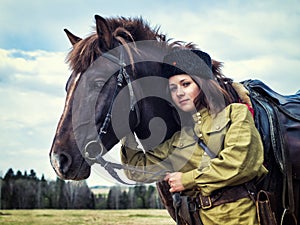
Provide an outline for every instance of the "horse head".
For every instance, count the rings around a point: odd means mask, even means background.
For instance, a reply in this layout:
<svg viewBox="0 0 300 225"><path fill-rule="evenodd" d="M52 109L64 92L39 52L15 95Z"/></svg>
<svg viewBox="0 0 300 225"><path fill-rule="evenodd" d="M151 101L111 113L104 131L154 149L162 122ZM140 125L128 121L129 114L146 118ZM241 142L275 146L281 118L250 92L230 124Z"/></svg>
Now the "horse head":
<svg viewBox="0 0 300 225"><path fill-rule="evenodd" d="M66 88L67 93L63 112L58 124L52 146L49 154L51 163L58 176L64 179L80 180L88 177L90 173L90 163L85 159L84 150L91 143L100 142L101 154L105 154L129 132L135 132L143 146L152 147L170 137L179 127L173 115L169 115L173 108L163 97L165 83L157 77L156 81L153 77L160 74L160 63L166 50L165 37L149 27L142 19L133 19L117 18L105 19L96 15L96 32L85 39L81 39L65 29L65 31L73 47L68 56L68 60L72 73L67 83ZM161 129L152 130L153 124L162 122L158 120L153 120L153 118L162 118L168 126L163 129L163 135L159 132ZM153 134L160 134L155 137L156 141L153 142ZM129 79L124 78L124 72L128 75ZM155 85L149 85L150 82L155 82ZM153 80L149 81L150 76Z"/></svg>

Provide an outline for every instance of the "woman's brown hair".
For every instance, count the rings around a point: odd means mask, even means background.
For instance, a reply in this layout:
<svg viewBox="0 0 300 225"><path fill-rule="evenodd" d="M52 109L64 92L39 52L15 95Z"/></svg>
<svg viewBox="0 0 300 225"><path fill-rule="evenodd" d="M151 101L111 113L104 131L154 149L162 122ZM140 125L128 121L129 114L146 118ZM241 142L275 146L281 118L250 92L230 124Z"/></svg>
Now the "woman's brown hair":
<svg viewBox="0 0 300 225"><path fill-rule="evenodd" d="M228 92L220 86L218 82L212 79L203 79L196 76L192 76L192 78L196 83L199 87L201 91L194 101L195 106L198 112L201 108L207 108L211 113L216 114L223 110L226 106L234 102L234 100Z"/></svg>

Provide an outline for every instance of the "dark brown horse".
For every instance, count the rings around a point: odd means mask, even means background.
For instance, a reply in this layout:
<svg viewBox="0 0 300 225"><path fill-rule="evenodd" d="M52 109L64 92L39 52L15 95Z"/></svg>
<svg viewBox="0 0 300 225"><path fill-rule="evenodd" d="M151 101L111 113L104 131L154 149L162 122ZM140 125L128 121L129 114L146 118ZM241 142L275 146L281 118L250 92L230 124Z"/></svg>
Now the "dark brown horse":
<svg viewBox="0 0 300 225"><path fill-rule="evenodd" d="M141 51L137 50L136 43L134 46L126 45L128 54L126 54L124 59L128 72L131 76L133 82L136 76L142 77L154 76L160 74L160 67L159 63L150 61L158 57L163 57L160 49L159 55L152 54L154 48L159 49L157 43L162 43L164 46L164 36L158 33L158 30L153 30L145 23L140 19L127 19L123 18L109 19L105 19L96 15L97 31L98 32L85 39L79 38L65 30L73 46L72 50L69 54L68 59L71 68L73 72L70 77L66 87L67 93L65 109L59 123L50 153L51 163L56 172L61 178L78 180L83 179L88 177L90 173L90 166L80 152L87 143L96 139L105 120L110 106L108 102L115 90L118 92L122 90L115 88L124 84L118 85L118 76L119 64L100 56L105 52L111 49L115 50L109 54L119 59L122 50L119 46L124 46L127 42L150 41L150 45L144 42L143 46L146 50ZM115 120L120 120L114 124L118 129L113 129L112 123L108 123L105 129L106 135L102 135L101 142L104 147L105 151L110 150L114 145L118 143L120 138L124 136L133 130L142 141L144 145L150 143L148 139L151 133L150 128L148 127L150 120L157 117L162 118L167 126L164 134L160 136L160 142L170 137L179 127L174 118L169 116L169 112L173 110L171 105L168 102L157 97L149 97L145 99L141 99L146 94L135 90L135 97L140 99L138 103L138 110L128 110L129 102L124 98L119 108L113 111ZM155 89L161 91L165 84L161 83L156 83ZM95 98L88 98L85 94L91 92ZM128 117L130 117L130 125L123 122L128 121ZM132 67L132 61L141 63L136 63ZM123 93L125 97L129 93ZM92 63L95 67L90 67ZM98 64L103 65L98 68ZM95 133L90 131L94 129Z"/></svg>
<svg viewBox="0 0 300 225"><path fill-rule="evenodd" d="M180 47L180 43L167 41L164 35L159 33L157 29L152 29L141 19L113 18L105 19L96 15L96 33L84 39L78 37L65 30L73 47L68 57L68 61L73 72L70 77L66 87L67 93L65 108L59 122L50 153L51 164L58 175L64 179L80 180L89 177L91 161L86 160L86 148L92 149L92 153L104 155L108 151L123 137L130 132L135 132L145 150L149 149L169 138L176 131L180 129L181 122L177 119L183 119L176 111L165 94L166 81L159 79L161 61L163 57L171 48ZM266 157L271 174L262 186L267 189L278 193L278 213L282 214L281 200L282 184L285 178L282 174L286 171L286 166L279 166L287 161L279 160L274 157L268 157L274 153L269 139L264 136L271 134L262 123L256 119L265 143ZM220 84L230 92L235 100L239 101L238 97L231 85L231 80L224 77L220 71L221 64L213 60L213 71ZM172 217L174 218L174 212L171 198L166 184L158 182L158 187L162 200ZM288 204L289 210L293 213L295 209L293 204ZM250 96L253 102L254 91L250 91ZM252 90L251 82L245 86ZM299 197L295 195L296 203L300 202ZM191 44L181 47L194 48ZM259 110L257 105L255 109Z"/></svg>

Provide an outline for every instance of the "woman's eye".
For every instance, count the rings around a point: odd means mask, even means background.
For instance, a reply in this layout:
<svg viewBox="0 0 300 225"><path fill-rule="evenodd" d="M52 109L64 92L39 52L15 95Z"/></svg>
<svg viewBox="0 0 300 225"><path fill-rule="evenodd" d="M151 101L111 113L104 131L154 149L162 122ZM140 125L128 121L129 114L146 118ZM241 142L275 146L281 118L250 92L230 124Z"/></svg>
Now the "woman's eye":
<svg viewBox="0 0 300 225"><path fill-rule="evenodd" d="M183 85L185 87L187 87L192 83L188 82L184 82Z"/></svg>

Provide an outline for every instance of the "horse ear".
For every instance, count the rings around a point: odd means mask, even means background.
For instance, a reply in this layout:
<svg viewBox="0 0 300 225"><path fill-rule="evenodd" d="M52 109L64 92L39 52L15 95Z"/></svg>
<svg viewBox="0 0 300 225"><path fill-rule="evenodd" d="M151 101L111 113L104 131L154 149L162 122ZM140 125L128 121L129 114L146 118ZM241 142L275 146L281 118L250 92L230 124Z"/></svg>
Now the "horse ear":
<svg viewBox="0 0 300 225"><path fill-rule="evenodd" d="M72 45L74 45L80 41L82 40L82 39L76 36L66 29L64 29L64 31L66 34Z"/></svg>
<svg viewBox="0 0 300 225"><path fill-rule="evenodd" d="M112 41L112 33L110 28L106 20L102 17L98 15L95 15L96 24L96 28L99 39L99 40L103 40L106 46L104 47L110 48Z"/></svg>

